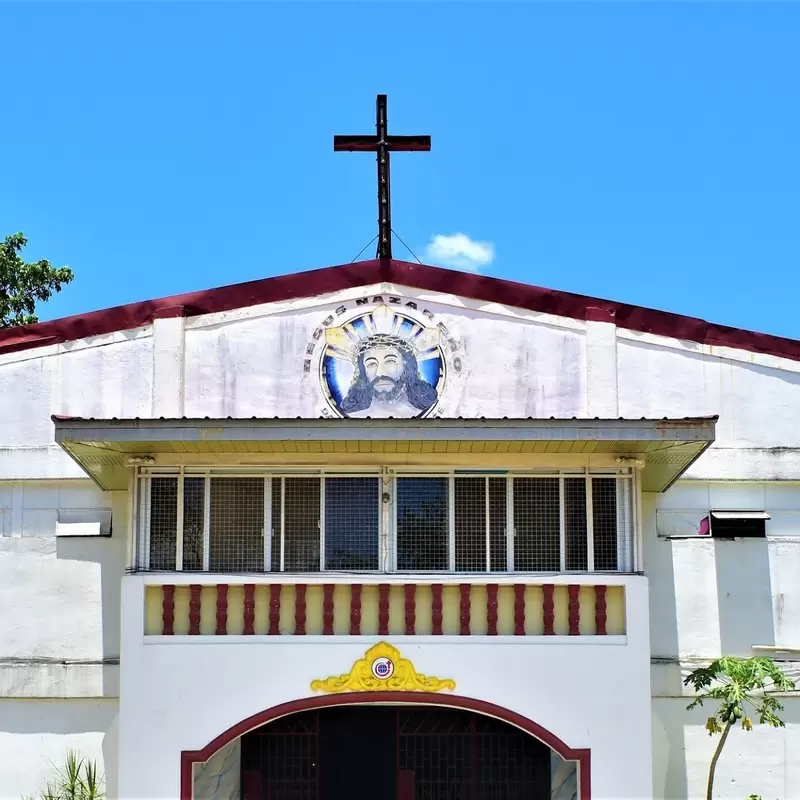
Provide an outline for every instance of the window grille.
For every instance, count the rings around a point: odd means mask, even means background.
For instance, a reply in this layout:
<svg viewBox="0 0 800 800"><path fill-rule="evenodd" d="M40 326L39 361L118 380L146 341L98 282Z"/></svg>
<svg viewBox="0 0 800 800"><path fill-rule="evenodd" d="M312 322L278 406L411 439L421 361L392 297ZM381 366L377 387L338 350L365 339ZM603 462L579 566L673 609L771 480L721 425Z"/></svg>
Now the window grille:
<svg viewBox="0 0 800 800"><path fill-rule="evenodd" d="M283 478L282 497L283 506L282 527L282 570L290 572L314 572L320 570L320 505L321 483L319 478L308 477L297 478Z"/></svg>
<svg viewBox="0 0 800 800"><path fill-rule="evenodd" d="M325 542L325 568L329 570L350 571L377 571L379 567L380 482L378 478L366 477L325 478L325 505L324 520Z"/></svg>
<svg viewBox="0 0 800 800"><path fill-rule="evenodd" d="M204 535L205 479L201 477L185 477L183 487L183 564L183 569L187 571L202 571L204 563Z"/></svg>
<svg viewBox="0 0 800 800"><path fill-rule="evenodd" d="M320 571L493 573L498 572L629 572L634 568L633 489L631 473L578 471L533 475L518 474L492 475L453 472L410 475L399 472L379 474L220 475L211 470L169 474L144 470L138 484L137 516L139 529L138 562L139 569L258 573L263 572L315 573Z"/></svg>
<svg viewBox="0 0 800 800"><path fill-rule="evenodd" d="M178 479L174 477L159 477L151 479L150 486L149 521L149 568L156 570L174 570L176 566L177 516L177 495Z"/></svg>
<svg viewBox="0 0 800 800"><path fill-rule="evenodd" d="M396 482L396 523L397 569L401 571L443 571L449 569L449 538L448 495L449 479L445 477L399 477Z"/></svg>
<svg viewBox="0 0 800 800"><path fill-rule="evenodd" d="M211 571L258 572L263 571L264 561L263 533L264 525L264 478L252 478L214 477L210 479L210 544L209 567Z"/></svg>
<svg viewBox="0 0 800 800"><path fill-rule="evenodd" d="M559 478L513 478L514 517L514 569L520 571L558 571L560 567L560 513L561 505L559 489Z"/></svg>

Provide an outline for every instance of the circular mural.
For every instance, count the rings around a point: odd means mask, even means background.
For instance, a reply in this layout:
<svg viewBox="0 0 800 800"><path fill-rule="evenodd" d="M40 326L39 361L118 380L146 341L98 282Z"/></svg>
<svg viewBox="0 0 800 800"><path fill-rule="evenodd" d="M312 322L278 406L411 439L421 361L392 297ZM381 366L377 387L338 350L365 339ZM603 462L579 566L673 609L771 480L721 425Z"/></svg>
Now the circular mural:
<svg viewBox="0 0 800 800"><path fill-rule="evenodd" d="M379 305L371 310L362 310L338 326L325 329L325 345L320 362L320 379L327 401L334 412L341 417L391 417L404 418L429 416L436 407L444 384L446 367L439 328L427 325L404 308Z"/></svg>

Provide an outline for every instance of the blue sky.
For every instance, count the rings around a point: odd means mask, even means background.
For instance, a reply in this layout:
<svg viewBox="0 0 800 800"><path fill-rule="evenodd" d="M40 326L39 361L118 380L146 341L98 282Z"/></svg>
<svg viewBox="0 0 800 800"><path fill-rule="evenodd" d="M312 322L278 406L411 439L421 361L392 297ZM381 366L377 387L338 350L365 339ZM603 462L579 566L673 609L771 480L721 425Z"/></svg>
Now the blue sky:
<svg viewBox="0 0 800 800"><path fill-rule="evenodd" d="M390 132L432 134L432 152L396 155L392 162L394 228L423 261L446 261L460 245L430 249L432 238L460 234L493 247L473 249L485 274L698 316L712 321L800 338L800 101L800 5L751 3L425 4L41 4L0 4L0 74L5 75L5 120L0 129L0 235L22 230L31 241L23 255L72 266L77 280L39 312L43 319L154 297L347 262L375 235L375 164L371 154L332 153L332 134L372 132L376 92L388 93ZM396 241L394 257L412 259Z"/></svg>

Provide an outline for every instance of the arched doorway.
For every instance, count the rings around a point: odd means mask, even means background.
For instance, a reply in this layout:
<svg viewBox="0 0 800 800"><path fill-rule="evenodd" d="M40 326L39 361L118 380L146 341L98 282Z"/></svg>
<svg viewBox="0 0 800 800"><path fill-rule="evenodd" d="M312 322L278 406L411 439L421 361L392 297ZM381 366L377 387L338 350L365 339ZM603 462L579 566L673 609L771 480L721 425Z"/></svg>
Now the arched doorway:
<svg viewBox="0 0 800 800"><path fill-rule="evenodd" d="M392 800L550 800L551 786L551 751L546 745L510 724L469 710L430 706L353 706L318 709L287 716L251 731L242 738L241 767L242 800L372 800L375 796Z"/></svg>
<svg viewBox="0 0 800 800"><path fill-rule="evenodd" d="M377 794L404 800L510 800L561 797L555 790L554 764L573 767L571 796L590 800L590 750L572 748L541 726L517 713L490 703L461 696L399 691L395 692L365 692L304 698L265 710L231 727L200 750L181 753L181 800L193 800L194 767L202 768L235 744L240 753L241 800L307 800L338 800L343 797L354 800Z"/></svg>

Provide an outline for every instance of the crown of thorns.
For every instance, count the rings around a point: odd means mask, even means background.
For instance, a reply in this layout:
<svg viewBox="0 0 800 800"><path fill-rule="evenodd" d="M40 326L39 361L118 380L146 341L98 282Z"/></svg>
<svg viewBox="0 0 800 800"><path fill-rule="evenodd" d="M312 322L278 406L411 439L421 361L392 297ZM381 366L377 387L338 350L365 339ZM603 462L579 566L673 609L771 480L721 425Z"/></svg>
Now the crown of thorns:
<svg viewBox="0 0 800 800"><path fill-rule="evenodd" d="M415 352L413 346L407 339L389 334L373 334L360 341L356 349L356 356L359 357L368 350L377 347L394 347L412 355Z"/></svg>

